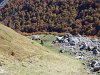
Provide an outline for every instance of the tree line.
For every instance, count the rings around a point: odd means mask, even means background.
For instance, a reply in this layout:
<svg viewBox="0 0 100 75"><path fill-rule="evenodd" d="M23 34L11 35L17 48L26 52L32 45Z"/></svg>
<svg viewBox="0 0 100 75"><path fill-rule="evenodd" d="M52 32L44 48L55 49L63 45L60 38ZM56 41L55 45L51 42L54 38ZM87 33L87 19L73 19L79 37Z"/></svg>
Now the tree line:
<svg viewBox="0 0 100 75"><path fill-rule="evenodd" d="M31 33L36 32L57 32L59 33L64 32L68 32L74 34L78 34L78 33L82 35L90 35L94 36L95 35L100 36L100 0L13 0L7 4L4 8L0 10L0 21L4 23L6 26L10 27L15 30L23 32Z"/></svg>

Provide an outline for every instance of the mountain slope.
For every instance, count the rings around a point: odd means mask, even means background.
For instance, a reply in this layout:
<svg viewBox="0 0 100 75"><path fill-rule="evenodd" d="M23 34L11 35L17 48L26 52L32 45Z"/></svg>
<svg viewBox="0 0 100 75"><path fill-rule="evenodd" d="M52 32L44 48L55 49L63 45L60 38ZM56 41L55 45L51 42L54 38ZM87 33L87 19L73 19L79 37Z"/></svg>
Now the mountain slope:
<svg viewBox="0 0 100 75"><path fill-rule="evenodd" d="M6 55L12 55L16 58L21 58L19 59L33 55L38 55L39 53L43 54L42 53L41 49L40 51L41 47L42 46L38 47L36 46L36 42L34 45L34 41L32 46L32 41L28 39L21 35L20 35L12 30L12 29L6 27L1 24L0 25L0 54L4 53L2 54ZM6 54L5 53L6 51Z"/></svg>
<svg viewBox="0 0 100 75"><path fill-rule="evenodd" d="M43 47L37 43L33 41L32 41L25 37L17 33L11 29L1 24L0 25L0 63L2 66L0 66L0 75L2 70L3 71L2 74L4 75L8 74L6 75L91 75L93 74L88 74L86 70L83 69L84 67L80 62L72 57L68 56L69 57L64 56L64 55L51 52L47 49ZM1 61L2 63L3 61L4 65L2 65Z"/></svg>

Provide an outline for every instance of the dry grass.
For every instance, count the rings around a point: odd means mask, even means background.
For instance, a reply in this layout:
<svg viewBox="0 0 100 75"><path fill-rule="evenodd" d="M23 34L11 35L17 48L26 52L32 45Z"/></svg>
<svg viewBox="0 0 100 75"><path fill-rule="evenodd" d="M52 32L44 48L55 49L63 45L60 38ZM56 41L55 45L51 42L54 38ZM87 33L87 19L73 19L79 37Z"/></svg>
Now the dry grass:
<svg viewBox="0 0 100 75"><path fill-rule="evenodd" d="M25 37L15 32L11 29L4 26L0 24L0 53L3 54L8 57L9 54L9 57L11 53L14 52L15 53L14 56L15 58L22 59L26 57L37 55L39 54L40 55L41 54L42 56L43 51L41 51L41 49L44 50L46 49L42 48L42 46L38 45L37 44L37 43L32 41ZM33 44L31 43L33 42Z"/></svg>
<svg viewBox="0 0 100 75"><path fill-rule="evenodd" d="M39 44L33 41L32 41L25 37L17 33L11 29L1 24L0 25L0 60L4 61L6 65L2 67L7 71L8 75L91 75L93 74L89 74L83 69L84 67L79 61L73 58L68 56L68 57L65 56L61 54L54 53L45 48Z"/></svg>

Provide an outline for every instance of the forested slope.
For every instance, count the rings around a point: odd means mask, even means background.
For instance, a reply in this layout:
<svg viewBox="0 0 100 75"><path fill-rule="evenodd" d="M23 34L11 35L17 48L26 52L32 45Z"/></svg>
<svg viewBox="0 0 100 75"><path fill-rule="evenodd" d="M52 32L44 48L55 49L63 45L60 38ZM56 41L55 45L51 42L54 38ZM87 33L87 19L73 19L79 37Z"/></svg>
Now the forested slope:
<svg viewBox="0 0 100 75"><path fill-rule="evenodd" d="M8 4L4 7L4 8L0 10L0 21L4 23L7 26L12 28L13 29L18 31L30 33L35 32L69 32L75 34L80 33L82 35L95 35L100 36L100 0L13 0Z"/></svg>

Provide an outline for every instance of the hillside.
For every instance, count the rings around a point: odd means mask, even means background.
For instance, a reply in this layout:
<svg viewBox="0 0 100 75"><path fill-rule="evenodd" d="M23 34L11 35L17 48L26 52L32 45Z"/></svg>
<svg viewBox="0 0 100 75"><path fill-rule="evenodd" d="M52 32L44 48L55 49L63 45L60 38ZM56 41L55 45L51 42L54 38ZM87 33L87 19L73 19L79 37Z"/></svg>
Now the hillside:
<svg viewBox="0 0 100 75"><path fill-rule="evenodd" d="M18 31L30 33L37 32L60 32L58 33L65 32L69 32L75 35L76 34L80 33L82 35L90 35L95 36L93 35L100 36L100 0L66 0L32 0L13 0L4 7L4 8L0 10L0 21L4 23L6 26L10 27L15 30Z"/></svg>
<svg viewBox="0 0 100 75"><path fill-rule="evenodd" d="M43 52L41 50L40 52L41 46L39 48L35 43L28 39L23 36L22 36L19 34L15 32L11 29L6 27L1 24L0 25L0 54L2 54L6 57L13 56L17 59L23 59L27 57L31 57L29 56L34 55L32 56L40 54L42 55ZM44 48L43 50L45 50ZM33 43L33 46L32 44Z"/></svg>
<svg viewBox="0 0 100 75"><path fill-rule="evenodd" d="M83 69L84 67L79 61L74 58L70 56L68 56L68 57L61 54L54 53L45 48L37 43L33 41L32 41L25 37L17 33L13 30L1 24L0 25L0 74L7 75L5 74L10 75L34 75L32 74L37 75L68 75L66 74L71 75L93 75L89 73L86 73L88 72L84 69Z"/></svg>

